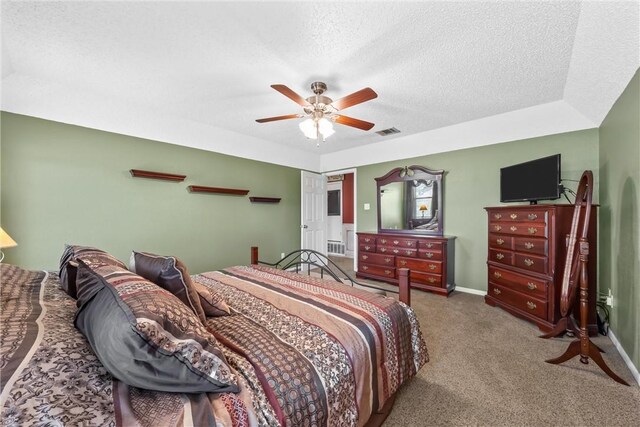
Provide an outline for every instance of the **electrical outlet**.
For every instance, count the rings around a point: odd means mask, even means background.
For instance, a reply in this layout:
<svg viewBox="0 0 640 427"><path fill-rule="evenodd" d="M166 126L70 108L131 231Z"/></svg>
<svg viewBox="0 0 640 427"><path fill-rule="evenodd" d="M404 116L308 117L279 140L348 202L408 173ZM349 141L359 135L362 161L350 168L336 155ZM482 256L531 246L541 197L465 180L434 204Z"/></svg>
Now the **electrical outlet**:
<svg viewBox="0 0 640 427"><path fill-rule="evenodd" d="M606 305L608 305L610 307L614 306L613 305L613 296L610 288L608 294L608 295L606 298Z"/></svg>
<svg viewBox="0 0 640 427"><path fill-rule="evenodd" d="M368 203L364 203L364 209L365 211L370 210L370 204Z"/></svg>
<svg viewBox="0 0 640 427"><path fill-rule="evenodd" d="M284 258L286 254L284 253L285 252L281 253L281 259L283 259Z"/></svg>

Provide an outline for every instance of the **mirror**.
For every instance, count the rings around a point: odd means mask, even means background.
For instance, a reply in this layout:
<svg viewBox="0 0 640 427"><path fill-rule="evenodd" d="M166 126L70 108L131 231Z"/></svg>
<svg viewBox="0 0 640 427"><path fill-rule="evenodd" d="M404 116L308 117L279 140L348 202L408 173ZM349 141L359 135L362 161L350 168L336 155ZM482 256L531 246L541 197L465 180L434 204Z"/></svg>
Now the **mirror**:
<svg viewBox="0 0 640 427"><path fill-rule="evenodd" d="M442 187L444 170L432 170L419 166L411 166L394 169L382 177L376 178L377 186L378 232L443 235Z"/></svg>

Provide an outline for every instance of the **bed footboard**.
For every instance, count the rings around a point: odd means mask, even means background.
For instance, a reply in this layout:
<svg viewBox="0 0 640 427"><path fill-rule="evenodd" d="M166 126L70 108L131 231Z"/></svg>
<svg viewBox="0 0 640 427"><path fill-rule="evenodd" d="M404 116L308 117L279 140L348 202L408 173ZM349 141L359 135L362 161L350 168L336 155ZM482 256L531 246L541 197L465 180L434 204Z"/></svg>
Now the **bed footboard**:
<svg viewBox="0 0 640 427"><path fill-rule="evenodd" d="M304 249L293 251L277 262L271 263L259 260L259 254L258 247L251 247L251 265L262 264L285 270L294 268L299 272L301 267L307 266L307 271L311 272L311 268L318 268L322 277L326 274L339 282L345 283L335 272L336 270L345 276L352 286L357 285L362 287L384 291L399 294L399 300L404 303L410 306L411 301L410 286L410 270L406 268L399 268L399 291L382 288L369 284L361 283L353 279L343 270L324 255L316 251Z"/></svg>

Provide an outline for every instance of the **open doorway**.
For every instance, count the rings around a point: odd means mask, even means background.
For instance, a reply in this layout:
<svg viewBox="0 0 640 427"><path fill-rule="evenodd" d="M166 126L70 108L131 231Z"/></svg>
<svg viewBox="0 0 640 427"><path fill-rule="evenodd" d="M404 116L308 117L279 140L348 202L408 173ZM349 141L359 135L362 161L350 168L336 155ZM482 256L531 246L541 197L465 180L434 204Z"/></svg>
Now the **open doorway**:
<svg viewBox="0 0 640 427"><path fill-rule="evenodd" d="M356 228L355 213L356 191L356 170L346 170L326 174L327 179L327 252L329 257L344 270L351 274L354 270L354 259L356 251Z"/></svg>

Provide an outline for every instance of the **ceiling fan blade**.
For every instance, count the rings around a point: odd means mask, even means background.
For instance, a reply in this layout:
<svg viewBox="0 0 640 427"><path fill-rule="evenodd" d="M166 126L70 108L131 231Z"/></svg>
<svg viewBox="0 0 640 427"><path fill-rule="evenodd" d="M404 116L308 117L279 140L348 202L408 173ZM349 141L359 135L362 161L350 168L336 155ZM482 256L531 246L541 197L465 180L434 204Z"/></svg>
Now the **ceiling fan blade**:
<svg viewBox="0 0 640 427"><path fill-rule="evenodd" d="M353 93L335 101L331 105L337 110L342 110L355 105L377 98L377 93L368 87Z"/></svg>
<svg viewBox="0 0 640 427"><path fill-rule="evenodd" d="M276 85L271 85L271 87L286 96L291 99L295 102L304 107L311 105L301 96L286 86L279 84L274 84Z"/></svg>
<svg viewBox="0 0 640 427"><path fill-rule="evenodd" d="M365 131L369 130L374 127L374 123L369 122L349 117L341 115L337 115L335 121L335 122L340 124L357 128Z"/></svg>
<svg viewBox="0 0 640 427"><path fill-rule="evenodd" d="M267 118L257 119L256 118L256 122L261 123L269 122L274 121L290 119L298 118L301 116L297 114L289 114L291 115L276 116Z"/></svg>

